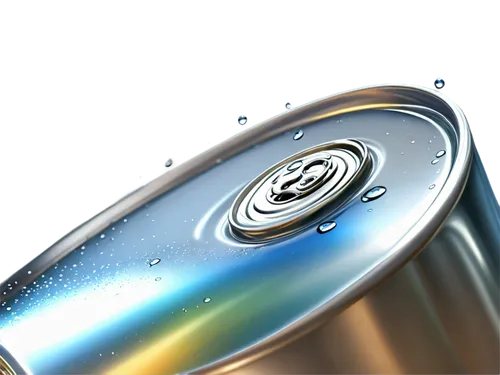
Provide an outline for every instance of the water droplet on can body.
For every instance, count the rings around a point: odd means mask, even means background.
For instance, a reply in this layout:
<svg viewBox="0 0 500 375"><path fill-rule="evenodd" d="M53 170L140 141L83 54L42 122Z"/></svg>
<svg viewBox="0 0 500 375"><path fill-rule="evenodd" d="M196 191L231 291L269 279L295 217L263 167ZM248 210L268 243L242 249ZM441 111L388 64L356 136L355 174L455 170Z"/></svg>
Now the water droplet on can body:
<svg viewBox="0 0 500 375"><path fill-rule="evenodd" d="M296 141L301 139L302 138L304 134L303 130L299 130L294 134L293 139L293 140L297 140Z"/></svg>
<svg viewBox="0 0 500 375"><path fill-rule="evenodd" d="M430 185L429 188L430 190L434 189L436 185L434 184Z"/></svg>
<svg viewBox="0 0 500 375"><path fill-rule="evenodd" d="M211 298L209 297L205 297L203 300L204 303L209 303L211 300Z"/></svg>
<svg viewBox="0 0 500 375"><path fill-rule="evenodd" d="M165 166L166 168L167 166L167 168L171 166L172 166L173 162L174 161L170 158L166 161Z"/></svg>
<svg viewBox="0 0 500 375"><path fill-rule="evenodd" d="M381 186L376 186L365 193L361 198L362 202L367 202L375 200L379 198L385 194L387 190L385 187Z"/></svg>
<svg viewBox="0 0 500 375"><path fill-rule="evenodd" d="M323 234L328 232L335 228L337 225L335 221L327 221L329 222L325 222L319 225L317 229L318 233Z"/></svg>
<svg viewBox="0 0 500 375"><path fill-rule="evenodd" d="M291 107L291 105L288 101L285 106L287 108L285 109L290 109Z"/></svg>
<svg viewBox="0 0 500 375"><path fill-rule="evenodd" d="M436 165L439 161L439 159L435 159L431 161L432 166L433 165Z"/></svg>

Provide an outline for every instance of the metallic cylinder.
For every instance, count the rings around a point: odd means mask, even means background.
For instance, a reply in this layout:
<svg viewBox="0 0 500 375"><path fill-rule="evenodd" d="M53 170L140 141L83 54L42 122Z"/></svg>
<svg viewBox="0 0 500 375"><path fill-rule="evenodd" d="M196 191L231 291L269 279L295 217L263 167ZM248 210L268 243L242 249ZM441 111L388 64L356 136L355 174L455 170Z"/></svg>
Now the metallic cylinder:
<svg viewBox="0 0 500 375"><path fill-rule="evenodd" d="M500 280L500 209L491 189L462 111L438 91L408 86L376 86L346 92L296 108L239 134L140 188L70 233L0 285L0 374L66 374L87 373L122 374L229 373L233 374L460 373L500 373Z"/></svg>

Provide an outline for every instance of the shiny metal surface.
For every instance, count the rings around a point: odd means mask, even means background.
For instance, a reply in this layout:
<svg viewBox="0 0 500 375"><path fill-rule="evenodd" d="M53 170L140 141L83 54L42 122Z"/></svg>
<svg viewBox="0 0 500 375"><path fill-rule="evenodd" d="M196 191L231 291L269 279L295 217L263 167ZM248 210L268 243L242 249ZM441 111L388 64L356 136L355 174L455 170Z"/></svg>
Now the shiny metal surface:
<svg viewBox="0 0 500 375"><path fill-rule="evenodd" d="M263 241L284 236L305 227L309 223L318 218L325 209L331 211L338 209L350 198L349 192L355 191L364 184L372 171L372 158L366 145L357 140L339 140L315 146L284 159L264 172L248 184L236 198L229 212L228 219L231 232L241 239Z"/></svg>
<svg viewBox="0 0 500 375"><path fill-rule="evenodd" d="M32 374L93 373L113 374L238 373L495 373L499 339L498 276L500 212L472 143L465 116L457 106L434 90L402 86L377 86L344 93L300 107L244 132L158 178L78 228L0 285L0 342ZM240 241L231 234L228 214L237 196L255 176L264 176L269 167L322 143L340 139L358 140L367 147L373 160L371 172L339 207L334 204L313 220L304 222L299 232L265 242ZM387 192L379 198L366 202L361 197L379 185ZM317 223L334 221L338 225L326 234L317 232ZM305 135L293 141L293 132L300 127Z"/></svg>
<svg viewBox="0 0 500 375"><path fill-rule="evenodd" d="M474 161L464 194L438 234L417 257L343 312L309 334L257 361L229 373L233 375L266 374L435 374L500 374L499 254L500 250L500 211L476 151Z"/></svg>

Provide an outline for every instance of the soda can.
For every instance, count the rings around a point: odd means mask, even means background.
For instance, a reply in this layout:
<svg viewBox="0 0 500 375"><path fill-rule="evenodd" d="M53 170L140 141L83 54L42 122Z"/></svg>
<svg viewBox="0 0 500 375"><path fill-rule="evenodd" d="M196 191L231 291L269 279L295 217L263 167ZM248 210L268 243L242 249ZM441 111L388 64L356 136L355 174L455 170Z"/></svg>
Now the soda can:
<svg viewBox="0 0 500 375"><path fill-rule="evenodd" d="M260 374L499 373L500 331L499 292L500 210L476 150L465 115L459 107L436 90L402 85L385 85L352 90L298 107L245 131L160 176L75 229L1 284L0 329L0 373L11 375L24 373L37 374Z"/></svg>

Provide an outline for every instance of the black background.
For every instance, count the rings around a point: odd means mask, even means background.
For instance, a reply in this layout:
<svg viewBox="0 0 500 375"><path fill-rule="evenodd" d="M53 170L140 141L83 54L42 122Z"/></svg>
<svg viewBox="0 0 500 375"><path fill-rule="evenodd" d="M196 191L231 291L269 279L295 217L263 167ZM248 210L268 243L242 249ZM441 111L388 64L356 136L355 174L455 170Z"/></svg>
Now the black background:
<svg viewBox="0 0 500 375"><path fill-rule="evenodd" d="M10 160L18 160L5 175L6 209L5 213L14 242L4 246L0 260L0 272L7 272L7 264L23 264L25 256L30 256L33 248L40 248L40 241L56 239L56 232L62 232L64 224L78 223L80 216L87 216L90 208L102 207L104 200L111 199L111 193L120 190L120 184L132 184L136 181L135 167L145 167L145 175L151 175L151 168L159 167L159 151L176 151L178 160L203 136L223 135L223 128L234 126L233 112L246 111L254 120L256 111L271 112L271 105L279 103L280 96L318 96L320 87L343 87L346 79L375 79L379 80L430 79L433 71L449 72L449 86L457 88L457 95L465 95L465 102L473 106L473 127L481 129L481 150L489 154L489 167L498 167L498 155L493 98L482 86L476 87L475 73L473 69L455 69L451 66L430 66L424 68L385 72L379 69L364 73L362 69L335 72L335 78L331 72L327 75L296 74L289 68L273 77L251 77L250 73L226 77L212 72L180 73L170 77L164 74L148 73L133 74L127 71L122 74L108 74L104 71L93 72L70 71L66 74L48 75L33 74L33 79L28 81L21 100L30 105L20 109L20 116L30 118L29 125L17 129L21 134L9 154ZM4 145L11 147L9 138L5 138Z"/></svg>

